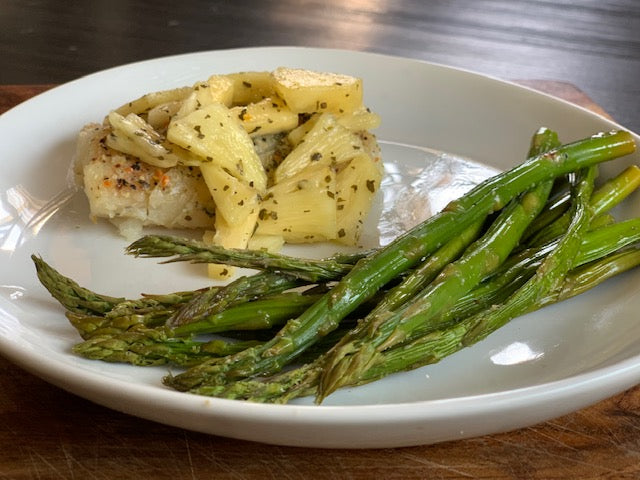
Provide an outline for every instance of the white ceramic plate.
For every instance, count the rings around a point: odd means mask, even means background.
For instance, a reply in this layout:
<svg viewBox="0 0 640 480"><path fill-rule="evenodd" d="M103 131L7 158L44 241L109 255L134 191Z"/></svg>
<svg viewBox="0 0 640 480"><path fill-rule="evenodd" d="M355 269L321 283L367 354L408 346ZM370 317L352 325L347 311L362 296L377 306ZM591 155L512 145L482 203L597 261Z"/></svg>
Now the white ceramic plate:
<svg viewBox="0 0 640 480"><path fill-rule="evenodd" d="M29 255L36 252L66 274L94 290L115 295L173 291L201 286L206 282L197 267L186 265L157 265L155 261L125 257L122 252L126 243L107 223L91 224L82 194L66 195L67 169L74 150L75 133L87 122L100 121L108 110L145 92L193 83L214 73L271 69L283 65L348 73L364 77L366 103L384 118L378 133L388 170L383 209L380 201L368 226L367 242L387 241L394 229L411 225L492 172L511 166L523 158L531 135L542 124L557 130L566 142L617 126L583 109L521 87L473 73L412 60L355 52L293 48L263 48L207 52L159 59L108 70L71 82L23 103L0 117L0 354L54 384L107 407L163 423L209 433L276 444L323 447L385 447L431 443L518 428L570 412L629 388L640 380L639 270L621 276L582 296L517 319L482 342L431 366L397 375L363 387L338 391L320 407L303 398L289 405L264 405L186 395L163 387L160 380L166 368L147 369L88 361L70 354L70 348L78 339L59 307L39 285ZM604 177L639 159L637 155L604 167ZM619 215L639 215L638 201L629 201ZM440 159L425 148L448 153ZM323 249L315 246L308 254L317 256Z"/></svg>

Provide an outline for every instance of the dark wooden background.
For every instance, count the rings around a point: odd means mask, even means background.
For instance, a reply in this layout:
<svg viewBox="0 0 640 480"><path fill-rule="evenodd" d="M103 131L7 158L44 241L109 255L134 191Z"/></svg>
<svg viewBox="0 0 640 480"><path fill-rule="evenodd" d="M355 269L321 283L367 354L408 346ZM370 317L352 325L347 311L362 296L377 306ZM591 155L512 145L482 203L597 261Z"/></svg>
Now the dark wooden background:
<svg viewBox="0 0 640 480"><path fill-rule="evenodd" d="M582 89L622 124L635 131L640 130L640 0L239 0L235 1L117 0L88 1L78 0L0 0L0 84L59 83L108 67L154 57L202 50L265 45L294 45L331 47L387 53L452 65L508 79L550 79L570 82Z"/></svg>
<svg viewBox="0 0 640 480"><path fill-rule="evenodd" d="M89 1L71 0L0 0L0 111L45 89L41 85L58 84L104 68L153 57L210 49L270 45L321 46L388 53L456 66L507 79L516 79L597 110L597 104L626 127L640 133L640 0L492 0L329 0L237 1L119 0ZM268 446L183 431L108 410L67 393L28 374L0 357L0 479L144 479L286 479L309 478L362 479L484 478L489 479L640 479L640 386L565 417L513 432L430 446L377 450L325 450Z"/></svg>

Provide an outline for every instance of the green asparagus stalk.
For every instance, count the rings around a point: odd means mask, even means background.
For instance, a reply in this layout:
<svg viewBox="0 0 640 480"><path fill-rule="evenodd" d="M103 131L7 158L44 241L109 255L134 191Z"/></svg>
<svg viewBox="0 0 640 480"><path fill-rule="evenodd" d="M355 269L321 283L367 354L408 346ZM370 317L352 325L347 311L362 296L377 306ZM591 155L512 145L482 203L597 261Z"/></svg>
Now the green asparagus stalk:
<svg viewBox="0 0 640 480"><path fill-rule="evenodd" d="M381 352L376 359L357 382L350 381L344 385L356 385L372 381L394 372L413 368L438 361L445 356L455 352L464 346L462 341L482 315L502 317L493 309L489 309L475 317L444 329L432 331L409 342ZM316 389L322 372L323 358L296 370L283 373L265 382L254 380L239 381L226 387L220 386L205 386L194 389L193 393L219 396L227 398L241 398L254 401L285 403L293 398L317 393ZM640 264L640 247L630 249L622 250L573 270L554 288L547 288L548 294L534 296L532 302L527 308L521 309L519 315L582 293L616 274L623 272ZM586 218L575 219L574 228L585 229L588 222ZM592 236L593 240L584 243L582 250L591 246L598 240L603 241L603 235ZM547 260L546 265L554 269L554 276L563 267L554 267L556 258ZM578 255L577 263L583 262L594 254L583 253ZM563 252L570 251L571 242L567 240ZM595 252L606 253L606 248L596 248ZM532 283L547 283L540 280L540 274ZM540 269L546 273L550 270Z"/></svg>
<svg viewBox="0 0 640 480"><path fill-rule="evenodd" d="M448 242L416 268L403 280L386 294L370 313L369 315L377 315L393 311L408 301L435 279L440 272L450 263L458 258L471 243L476 240L482 229L485 222L481 221L471 225L458 236Z"/></svg>
<svg viewBox="0 0 640 480"><path fill-rule="evenodd" d="M402 341L401 338L391 340L390 335L398 329L392 326L398 322L405 322L404 317L420 309L428 309L430 318L440 315L462 295L472 288L504 261L517 244L518 240L543 210L555 181L549 180L542 183L505 209L485 236L468 250L463 258L452 264L437 279L435 275L423 277L423 282L419 284L408 282L414 277L420 277L420 268L404 282L414 287L413 294L422 291L414 303L404 302L393 305L387 299L396 297L390 295L364 319L358 328L346 335L324 359L322 378L325 386L327 376L331 376L331 370L335 369L334 378L338 378L341 369L366 368L367 351L379 341L394 342ZM536 156L559 146L560 142L556 132L541 127L533 136L527 157ZM412 331L425 329L431 322L425 318L421 318L411 327L405 326L404 334L413 335ZM404 303L404 311L393 317L389 313ZM444 246L455 245L455 239ZM383 324L388 328L380 329Z"/></svg>
<svg viewBox="0 0 640 480"><path fill-rule="evenodd" d="M295 292L287 292L281 294L259 299L229 308L195 322L186 323L172 329L172 335L177 336L196 335L201 334L220 333L232 330L249 330L268 329L274 326L283 324L287 319L297 316L318 300L321 295L317 294L303 294Z"/></svg>
<svg viewBox="0 0 640 480"><path fill-rule="evenodd" d="M464 339L470 329L476 325L477 317L469 317L451 328L433 332L423 337L418 338L410 343L383 353L384 360L373 366L366 374L361 383L365 383L383 378L387 374L438 362L439 360L460 350L465 346ZM529 307L525 312L532 312L546 306L581 294L595 287L610 278L634 268L640 266L640 247L635 247L625 249L571 271L565 278L561 285L548 294L540 296ZM479 332L482 338L486 337L490 332L485 333ZM494 326L490 321L486 326Z"/></svg>
<svg viewBox="0 0 640 480"><path fill-rule="evenodd" d="M265 271L252 275L240 277L225 286L215 290L208 290L196 295L173 313L166 321L166 325L173 328L198 321L221 312L230 307L253 300L262 296L276 294L296 287L303 286L305 282L298 278L281 273Z"/></svg>
<svg viewBox="0 0 640 480"><path fill-rule="evenodd" d="M69 278L62 275L45 262L42 258L35 255L30 256L35 265L38 278L42 284L58 302L59 302L69 311L87 314L103 314L109 311L117 305L125 300L124 298L98 294L82 287L76 282Z"/></svg>
<svg viewBox="0 0 640 480"><path fill-rule="evenodd" d="M616 206L640 186L640 167L633 165L628 167L618 175L607 181L599 188L594 191L591 200L591 206L593 210L593 220L600 222L598 217ZM562 235L566 230L570 221L570 213L566 212L560 218L548 227L537 232L528 242L531 245L542 244L547 242Z"/></svg>
<svg viewBox="0 0 640 480"><path fill-rule="evenodd" d="M377 352L390 348L412 336L415 329L422 327L442 312L454 305L457 300L475 287L488 275L500 267L517 244L526 228L544 207L553 183L549 180L541 183L508 204L491 226L485 235L475 242L460 259L447 265L437 278L426 287L411 301L404 304L394 316L385 311L368 317L350 334L344 337L325 360L319 392L319 400L348 382L362 375Z"/></svg>
<svg viewBox="0 0 640 480"><path fill-rule="evenodd" d="M195 394L266 403L287 403L293 399L316 394L322 369L323 357L295 369L280 373L268 379L242 380L226 385L210 386L206 384L190 391ZM435 363L463 348L462 340L472 322L468 320L429 333L380 353L380 359L367 370L357 384L350 384L346 386L355 386L378 380L391 374ZM565 278L562 284L551 293L538 298L531 306L528 313L549 305L581 294L599 285L608 279L632 269L640 266L640 246L624 249L572 270Z"/></svg>
<svg viewBox="0 0 640 480"><path fill-rule="evenodd" d="M275 373L320 337L335 329L341 320L398 274L413 266L422 258L432 253L450 238L454 237L480 218L500 208L533 184L552 179L584 167L610 160L633 152L636 147L630 132L619 131L594 136L531 158L519 166L485 181L457 200L450 203L443 211L418 225L372 255L358 262L332 290L296 319L287 323L275 338L263 345L217 361L207 361L179 375L166 377L164 382L181 391L205 384L225 383L230 380L254 375Z"/></svg>
<svg viewBox="0 0 640 480"><path fill-rule="evenodd" d="M465 249L479 236L485 222L479 221L469 227L457 237L451 239L433 255L412 272L397 286L388 293L368 315L371 317L395 310L412 298L436 278L439 273L450 263L460 257ZM538 155L561 145L556 132L542 126L532 137L527 157ZM538 215L533 221L540 216Z"/></svg>
<svg viewBox="0 0 640 480"><path fill-rule="evenodd" d="M427 283L431 281L449 262L457 258L462 252L478 235L484 222L476 222L464 231L460 236L453 239L442 247L418 267L403 281L386 295L375 307L375 311L393 310L409 299ZM315 392L324 357L320 357L312 363L303 365L280 376L278 381L266 383L248 380L238 382L229 389L225 386L202 386L198 393L210 396L223 392L226 398L243 398L251 391L258 389L261 391L268 390L268 396L277 395L281 403L285 403L290 396L299 396L302 392L311 391ZM341 333L333 343L337 343L342 337Z"/></svg>
<svg viewBox="0 0 640 480"><path fill-rule="evenodd" d="M151 329L142 327L124 332L117 335L97 335L74 346L72 350L78 355L91 359L109 362L128 363L139 366L155 366L170 363L182 366L189 366L197 364L208 358L215 358L233 354L261 343L256 341L232 342L220 339L203 342L195 341L190 339L170 337L163 329Z"/></svg>
<svg viewBox="0 0 640 480"><path fill-rule="evenodd" d="M39 280L55 299L70 312L83 316L104 317L103 323L108 323L108 319L117 317L139 315L140 319L136 323L149 323L143 319L146 315L151 319L158 317L165 318L179 306L189 301L195 296L206 291L216 291L219 287L209 287L192 291L177 292L166 294L144 294L140 299L126 299L122 297L114 297L100 294L82 287L69 277L64 276L41 258L33 255L32 259L35 265Z"/></svg>
<svg viewBox="0 0 640 480"><path fill-rule="evenodd" d="M226 332L229 327L239 330L267 329L280 324L302 312L307 306L315 300L314 296L295 293L285 293L272 298L259 300L231 308L211 318L173 330L167 327L148 328L138 323L125 330L98 332L73 347L74 353L87 358L111 362L129 363L140 366L171 364L182 366L196 365L207 359L230 355L264 343L258 340L242 341L232 341L226 338L207 341L198 340L195 335L206 333ZM335 344L344 332L334 331L335 335L328 335L317 344L318 349L310 348L306 353L310 362L319 354Z"/></svg>
<svg viewBox="0 0 640 480"><path fill-rule="evenodd" d="M179 326L172 329L167 328L163 330L172 337L182 337L191 335L220 333L230 331L268 329L282 324L287 320L301 313L321 296L317 294L302 294L294 292L288 292L236 305L196 321ZM132 329L144 326L149 328L158 327L165 324L157 325L150 324L144 315L124 315L112 318L67 312L68 319L85 340L97 336L104 337L108 335L115 336Z"/></svg>
<svg viewBox="0 0 640 480"><path fill-rule="evenodd" d="M173 257L163 263L182 261L197 263L221 263L233 266L286 273L290 276L313 282L325 281L339 279L354 266L350 263L340 263L332 259L319 260L303 259L258 250L230 249L182 238L157 235L148 235L137 240L127 247L127 253L140 257ZM343 255L342 260L349 259Z"/></svg>
<svg viewBox="0 0 640 480"><path fill-rule="evenodd" d="M459 299L453 307L445 312L438 319L436 327L446 326L481 311L503 303L512 294L531 278L544 259L558 244L558 239L542 247L534 247L519 252L508 259L503 266L468 294ZM640 217L588 231L584 236L578 253L574 262L574 268L604 257L640 241ZM422 335L430 330L424 327L417 332Z"/></svg>
<svg viewBox="0 0 640 480"><path fill-rule="evenodd" d="M578 185L571 208L571 220L566 232L556 248L547 256L531 279L515 293L499 308L481 313L475 319L473 325L465 335L462 340L463 345L467 346L480 340L515 317L527 312L531 305L539 298L555 290L562 282L575 263L575 258L581 246L583 234L588 230L592 214L590 200L597 171L597 167L593 166L586 169Z"/></svg>
<svg viewBox="0 0 640 480"><path fill-rule="evenodd" d="M66 316L70 323L85 341L95 336L116 335L138 326L146 326L150 328L161 326L164 322L159 325L155 325L149 319L149 315L123 315L113 318L109 318L104 316L84 314L71 311L67 311Z"/></svg>

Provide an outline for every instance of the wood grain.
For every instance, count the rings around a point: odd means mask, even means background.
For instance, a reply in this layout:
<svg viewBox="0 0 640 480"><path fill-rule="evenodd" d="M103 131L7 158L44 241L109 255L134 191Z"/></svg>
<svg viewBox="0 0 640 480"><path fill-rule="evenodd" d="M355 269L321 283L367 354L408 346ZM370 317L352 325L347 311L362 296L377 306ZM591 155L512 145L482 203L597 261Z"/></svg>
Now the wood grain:
<svg viewBox="0 0 640 480"><path fill-rule="evenodd" d="M373 450L328 450L271 446L201 434L166 426L112 411L70 394L31 375L0 357L0 479L205 479L348 479L355 480L376 478L393 479L640 479L640 386L590 407L548 422L511 432L428 446ZM554 81L520 81L530 86L596 110L598 106L573 85ZM42 85L20 86L0 86L0 112L50 87Z"/></svg>

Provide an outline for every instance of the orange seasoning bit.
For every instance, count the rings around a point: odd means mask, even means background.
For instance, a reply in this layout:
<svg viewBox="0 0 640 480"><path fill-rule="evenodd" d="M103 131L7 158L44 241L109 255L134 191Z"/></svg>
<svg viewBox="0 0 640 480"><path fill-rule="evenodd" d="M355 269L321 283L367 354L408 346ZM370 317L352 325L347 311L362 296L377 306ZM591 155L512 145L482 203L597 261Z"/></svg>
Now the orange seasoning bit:
<svg viewBox="0 0 640 480"><path fill-rule="evenodd" d="M163 188L167 187L170 181L170 179L168 175L167 174L163 174L160 180L160 184L162 188Z"/></svg>
<svg viewBox="0 0 640 480"><path fill-rule="evenodd" d="M170 182L170 178L169 177L163 170L159 169L158 169L154 172L153 179L156 183L158 185L163 188L167 187Z"/></svg>

